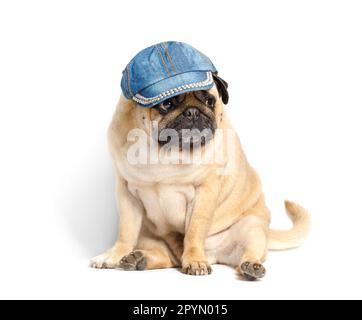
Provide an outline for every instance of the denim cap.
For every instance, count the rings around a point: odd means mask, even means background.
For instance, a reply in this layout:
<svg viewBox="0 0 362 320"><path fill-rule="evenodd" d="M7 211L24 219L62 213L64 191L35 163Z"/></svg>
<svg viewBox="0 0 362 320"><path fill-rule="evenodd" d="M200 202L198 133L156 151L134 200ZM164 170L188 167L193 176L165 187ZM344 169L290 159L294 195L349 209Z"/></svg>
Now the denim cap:
<svg viewBox="0 0 362 320"><path fill-rule="evenodd" d="M212 73L217 71L210 59L202 53L186 43L178 42L163 42L147 48L143 50L134 57L123 72L123 76L121 82L121 86L124 96L128 99L132 99L140 105L144 107L152 107L171 97L188 92L200 90L207 90L213 87L214 83Z"/></svg>

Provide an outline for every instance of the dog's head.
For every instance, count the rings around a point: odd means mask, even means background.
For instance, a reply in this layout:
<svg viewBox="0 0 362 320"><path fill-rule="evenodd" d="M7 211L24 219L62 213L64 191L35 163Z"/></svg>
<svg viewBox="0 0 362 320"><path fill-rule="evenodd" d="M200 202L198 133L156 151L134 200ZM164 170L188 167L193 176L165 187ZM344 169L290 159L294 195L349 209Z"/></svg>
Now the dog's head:
<svg viewBox="0 0 362 320"><path fill-rule="evenodd" d="M160 104L152 108L149 115L151 121L155 121L158 125L157 139L159 144L163 145L172 142L177 142L181 148L187 144L194 146L197 144L204 145L213 138L215 131L222 121L223 105L228 102L228 98L227 83L215 74L214 76L215 86L209 90L205 91L195 91L182 94L171 98L164 101ZM171 138L177 134L177 140Z"/></svg>

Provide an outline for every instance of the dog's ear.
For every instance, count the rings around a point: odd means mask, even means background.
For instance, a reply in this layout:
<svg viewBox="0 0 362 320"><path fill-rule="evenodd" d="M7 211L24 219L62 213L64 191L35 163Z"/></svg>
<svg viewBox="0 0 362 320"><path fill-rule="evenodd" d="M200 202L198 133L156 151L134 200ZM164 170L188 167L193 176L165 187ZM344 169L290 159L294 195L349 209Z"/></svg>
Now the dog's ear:
<svg viewBox="0 0 362 320"><path fill-rule="evenodd" d="M220 97L221 95L222 100L225 105L228 103L229 99L228 87L228 83L220 77L218 76L216 72L214 73L213 74L213 78L218 90Z"/></svg>

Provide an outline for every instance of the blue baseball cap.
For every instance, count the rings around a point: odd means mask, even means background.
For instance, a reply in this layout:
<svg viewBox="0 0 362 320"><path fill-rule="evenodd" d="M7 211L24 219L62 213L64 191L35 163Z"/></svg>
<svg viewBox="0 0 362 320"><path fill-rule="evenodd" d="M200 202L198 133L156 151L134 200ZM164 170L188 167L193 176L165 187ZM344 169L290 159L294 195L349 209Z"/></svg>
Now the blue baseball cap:
<svg viewBox="0 0 362 320"><path fill-rule="evenodd" d="M132 99L140 105L144 107L152 107L171 97L187 92L210 89L214 84L213 73L217 73L216 68L208 57L188 44L180 42L163 42L147 48L143 50L132 59L123 72L123 76L121 82L121 86L124 96L128 99Z"/></svg>

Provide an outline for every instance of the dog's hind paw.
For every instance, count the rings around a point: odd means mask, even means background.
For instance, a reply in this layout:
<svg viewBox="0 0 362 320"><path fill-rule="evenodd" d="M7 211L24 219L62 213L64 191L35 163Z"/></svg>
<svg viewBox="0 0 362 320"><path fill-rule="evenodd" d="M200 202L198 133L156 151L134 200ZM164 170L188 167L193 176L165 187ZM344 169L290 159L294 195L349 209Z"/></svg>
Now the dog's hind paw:
<svg viewBox="0 0 362 320"><path fill-rule="evenodd" d="M118 268L124 269L125 270L130 271L139 270L137 271L145 270L147 267L147 260L142 251L136 250L125 256L119 261Z"/></svg>
<svg viewBox="0 0 362 320"><path fill-rule="evenodd" d="M252 281L260 279L264 277L266 273L266 269L265 268L262 264L258 263L253 263L246 261L241 264L239 270L240 274L247 280Z"/></svg>

